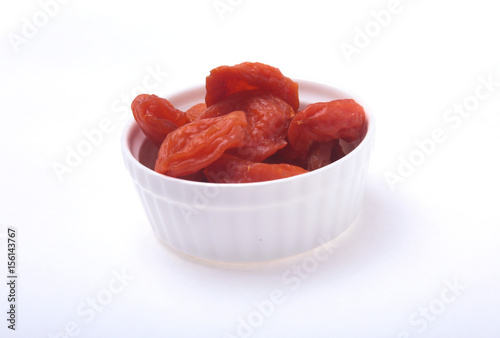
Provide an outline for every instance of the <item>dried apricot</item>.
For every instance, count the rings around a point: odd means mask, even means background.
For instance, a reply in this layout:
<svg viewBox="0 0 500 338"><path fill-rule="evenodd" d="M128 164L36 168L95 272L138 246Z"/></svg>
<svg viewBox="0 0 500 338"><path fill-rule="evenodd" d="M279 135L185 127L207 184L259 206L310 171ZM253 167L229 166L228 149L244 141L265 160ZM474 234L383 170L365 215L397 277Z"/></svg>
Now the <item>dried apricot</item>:
<svg viewBox="0 0 500 338"><path fill-rule="evenodd" d="M316 142L312 144L308 152L307 159L307 169L311 171L318 169L332 163L331 156L334 144L335 141L338 143L338 140L330 140L332 141L320 143Z"/></svg>
<svg viewBox="0 0 500 338"><path fill-rule="evenodd" d="M220 183L244 183L259 182L279 179L293 176L309 172L303 168L284 163L278 164L262 163L249 161L227 154L223 154L220 158L205 168L204 173L209 182Z"/></svg>
<svg viewBox="0 0 500 338"><path fill-rule="evenodd" d="M146 137L159 147L167 135L174 130L183 125L187 122L187 118L181 110L177 109L167 100L154 95L144 94L140 94L134 100L131 106L134 117Z"/></svg>
<svg viewBox="0 0 500 338"><path fill-rule="evenodd" d="M247 136L246 128L247 124L246 118L244 112L240 111L236 111L229 114L219 117L197 120L180 127L167 135L159 150L158 157L155 164L155 171L169 176L178 177L186 176L197 172L216 160L229 148L236 147L243 145Z"/></svg>
<svg viewBox="0 0 500 338"><path fill-rule="evenodd" d="M284 76L279 69L262 63L254 62L244 62L233 66L221 66L211 70L210 74L206 79L206 92L205 101L208 107L219 102L229 95L245 90L262 89L267 91L279 97L291 106L296 112L299 107L298 84L289 78Z"/></svg>
<svg viewBox="0 0 500 338"><path fill-rule="evenodd" d="M207 107L205 103L198 103L191 107L185 112L187 119L191 122L195 120L204 112Z"/></svg>
<svg viewBox="0 0 500 338"><path fill-rule="evenodd" d="M310 171L318 169L334 162L341 158L345 155L339 140L335 139L330 141L321 143L315 142L310 146L307 156L307 169Z"/></svg>
<svg viewBox="0 0 500 338"><path fill-rule="evenodd" d="M158 156L153 159L155 172L191 181L227 183L260 182L298 175L321 168L343 157L359 144L361 131L365 122L364 108L352 99L343 99L312 103L299 112L298 84L282 74L278 68L256 62L244 62L233 66L222 66L212 69L206 80L205 102L195 104L184 112L176 108L167 100L154 95L142 94L137 96L132 104L134 117L145 135L159 147Z"/></svg>
<svg viewBox="0 0 500 338"><path fill-rule="evenodd" d="M340 99L327 102L321 102L310 104L304 109L298 112L292 120L288 130L288 139L295 156L300 156L307 153L311 145L315 142L326 142L336 139L343 139L349 141L359 138L365 118L364 108L351 99Z"/></svg>
<svg viewBox="0 0 500 338"><path fill-rule="evenodd" d="M334 140L334 144L332 149L331 158L331 162L334 162L340 159L346 155L347 153L343 148L341 145L341 144L340 140Z"/></svg>
<svg viewBox="0 0 500 338"><path fill-rule="evenodd" d="M286 103L278 97L264 90L250 90L236 93L229 96L217 103L207 108L198 118L203 118L223 115L236 110L240 110L245 112L248 123L248 130L249 138L245 145L231 150L231 153L241 158L257 162L259 162L270 156L280 149L286 146L286 137L289 124L295 114L292 108Z"/></svg>

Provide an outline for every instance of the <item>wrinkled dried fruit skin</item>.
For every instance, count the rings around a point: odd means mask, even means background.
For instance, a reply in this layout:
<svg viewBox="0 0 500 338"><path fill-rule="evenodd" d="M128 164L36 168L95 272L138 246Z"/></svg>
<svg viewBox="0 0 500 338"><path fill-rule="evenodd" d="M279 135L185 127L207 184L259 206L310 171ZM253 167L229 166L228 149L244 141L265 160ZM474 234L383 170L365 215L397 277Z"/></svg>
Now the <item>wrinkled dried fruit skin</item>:
<svg viewBox="0 0 500 338"><path fill-rule="evenodd" d="M188 109L185 113L186 116L189 122L195 121L205 110L207 108L205 103L198 103Z"/></svg>
<svg viewBox="0 0 500 338"><path fill-rule="evenodd" d="M227 149L243 145L247 136L247 122L244 112L240 111L236 111L220 117L203 119L192 122L180 127L167 135L159 150L158 157L155 166L155 171L173 177L180 177L190 175L202 169L219 158Z"/></svg>
<svg viewBox="0 0 500 338"><path fill-rule="evenodd" d="M279 97L291 106L294 111L297 111L299 106L298 84L289 78L284 76L279 69L262 63L246 62L232 66L221 66L211 70L210 74L206 79L206 94L205 101L208 107L219 102L228 96L241 91L257 89L263 89Z"/></svg>
<svg viewBox="0 0 500 338"><path fill-rule="evenodd" d="M293 176L309 172L305 169L288 164L278 164L260 163L244 160L228 154L224 154L216 161L205 168L204 172L209 182L218 183L245 183L269 181Z"/></svg>
<svg viewBox="0 0 500 338"><path fill-rule="evenodd" d="M204 118L224 115L233 111L238 110L244 111L247 117L249 138L245 145L231 150L231 154L250 161L260 162L273 154L278 150L286 146L287 142L286 137L289 124L295 113L289 105L275 95L262 90L251 90L249 91L243 91L229 96L218 103L211 106L202 113L199 118Z"/></svg>
<svg viewBox="0 0 500 338"><path fill-rule="evenodd" d="M303 154L302 156L298 156L292 149L289 142L285 147L279 150L274 154L270 157L265 160L266 163L286 163L301 167L307 170L307 154Z"/></svg>
<svg viewBox="0 0 500 338"><path fill-rule="evenodd" d="M346 154L339 141L341 140L334 140L334 143L331 155L331 162L334 162L340 159L346 155Z"/></svg>
<svg viewBox="0 0 500 338"><path fill-rule="evenodd" d="M307 156L307 170L312 171L318 169L332 163L345 156L345 154L340 143L338 139L337 139L322 143L314 142L310 147Z"/></svg>
<svg viewBox="0 0 500 338"><path fill-rule="evenodd" d="M147 138L159 147L167 135L174 130L183 125L187 122L187 118L183 112L177 109L167 100L154 95L144 94L139 94L134 100L131 106L134 118Z"/></svg>
<svg viewBox="0 0 500 338"><path fill-rule="evenodd" d="M308 152L307 157L307 170L312 171L318 169L332 163L331 156L335 141L338 145L338 140L333 140L328 142L318 143L316 142L312 144Z"/></svg>
<svg viewBox="0 0 500 338"><path fill-rule="evenodd" d="M364 123L365 117L364 109L352 99L343 99L327 102L320 102L311 104L301 111L299 111L291 121L288 132L288 139L295 156L297 157L307 153L311 145L315 142L326 142L336 139L343 139L347 141L351 141L359 138L362 127Z"/></svg>

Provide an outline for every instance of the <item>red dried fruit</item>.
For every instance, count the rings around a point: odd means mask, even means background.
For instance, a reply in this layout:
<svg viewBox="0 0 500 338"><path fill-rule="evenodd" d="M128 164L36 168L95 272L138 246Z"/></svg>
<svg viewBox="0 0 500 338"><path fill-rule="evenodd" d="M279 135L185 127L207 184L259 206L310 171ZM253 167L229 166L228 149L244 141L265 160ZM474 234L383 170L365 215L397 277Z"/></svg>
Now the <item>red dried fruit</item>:
<svg viewBox="0 0 500 338"><path fill-rule="evenodd" d="M187 118L183 112L177 109L167 100L154 95L144 94L140 94L134 100L131 106L134 117L146 137L159 147L167 135L174 130L183 125L187 122Z"/></svg>
<svg viewBox="0 0 500 338"><path fill-rule="evenodd" d="M284 163L280 164L258 163L241 159L235 156L227 154L223 154L219 159L206 167L204 172L209 182L220 183L242 183L259 182L280 179L309 172L303 168Z"/></svg>
<svg viewBox="0 0 500 338"><path fill-rule="evenodd" d="M349 141L359 138L365 117L364 109L352 99L343 99L327 102L321 102L310 104L303 110L298 112L292 120L289 127L288 134L288 138L295 157L302 156L307 153L311 145L315 142L326 142L336 139L343 139Z"/></svg>
<svg viewBox="0 0 500 338"><path fill-rule="evenodd" d="M178 177L185 180L186 180L198 182L208 182L204 174L203 169L201 169L196 172L184 176Z"/></svg>
<svg viewBox="0 0 500 338"><path fill-rule="evenodd" d="M313 143L310 148L308 152L307 159L307 169L311 171L318 169L327 165L331 163L331 156L334 144L334 142L338 142L338 140L332 140L332 141L321 143Z"/></svg>
<svg viewBox="0 0 500 338"><path fill-rule="evenodd" d="M279 150L273 155L269 158L264 161L270 163L286 163L301 167L307 170L307 153L300 156L294 152L289 142L285 147Z"/></svg>
<svg viewBox="0 0 500 338"><path fill-rule="evenodd" d="M279 69L265 64L252 62L245 62L240 64L232 66L221 66L212 70L206 80L206 94L205 101L208 107L219 102L229 95L245 90L262 89L267 91L279 97L291 106L294 111L298 110L299 105L298 88L298 84L289 78L284 76Z"/></svg>
<svg viewBox="0 0 500 338"><path fill-rule="evenodd" d="M180 127L167 135L159 150L158 157L155 166L155 171L169 176L178 177L190 175L202 169L219 158L227 149L243 145L247 136L246 128L247 124L246 118L244 112L240 111L236 111L229 114L219 117L203 119L192 122Z"/></svg>
<svg viewBox="0 0 500 338"><path fill-rule="evenodd" d="M314 142L310 147L307 156L307 169L310 171L318 169L332 163L336 161L345 155L339 140L335 139L327 142L320 143Z"/></svg>
<svg viewBox="0 0 500 338"><path fill-rule="evenodd" d="M286 146L286 137L289 124L295 114L292 108L286 103L278 97L268 92L261 90L251 90L236 93L209 107L199 116L200 119L209 117L220 116L236 110L244 111L247 117L249 138L245 145L231 150L231 154L235 155L243 159L259 162L274 154L278 150Z"/></svg>
<svg viewBox="0 0 500 338"><path fill-rule="evenodd" d="M187 118L190 122L195 121L205 110L207 108L205 103L199 103L189 108L185 113L185 114Z"/></svg>
<svg viewBox="0 0 500 338"><path fill-rule="evenodd" d="M346 153L343 148L340 142L340 140L334 140L334 143L331 155L331 162L334 162L338 160L346 155Z"/></svg>
<svg viewBox="0 0 500 338"><path fill-rule="evenodd" d="M136 97L132 105L134 117L146 136L159 147L158 156L154 158L154 168L157 172L183 179L205 182L219 182L234 183L267 181L304 173L323 167L343 157L359 144L361 130L365 120L364 109L352 99L346 99L314 103L299 112L298 84L282 74L279 69L262 63L245 62L234 66L223 66L212 69L206 80L206 90L205 103L194 104L185 113L175 108L168 100L152 95L143 94Z"/></svg>

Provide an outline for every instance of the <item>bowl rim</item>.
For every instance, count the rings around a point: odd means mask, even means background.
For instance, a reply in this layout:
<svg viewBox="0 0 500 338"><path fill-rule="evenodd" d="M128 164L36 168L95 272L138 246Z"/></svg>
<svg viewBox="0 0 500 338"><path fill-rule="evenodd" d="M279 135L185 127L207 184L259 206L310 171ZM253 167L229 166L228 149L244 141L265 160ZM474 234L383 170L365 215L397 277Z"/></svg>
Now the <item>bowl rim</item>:
<svg viewBox="0 0 500 338"><path fill-rule="evenodd" d="M280 179L260 182L230 183L197 182L169 176L159 173L149 168L138 160L132 153L130 143L135 133L141 132L140 127L132 116L124 127L122 133L120 141L123 155L128 163L133 163L139 168L160 179L173 184L182 184L189 186L201 188L206 187L222 186L226 189L233 189L240 188L244 186L253 187L282 184L300 179L305 179L312 176L327 170L334 170L335 166L340 166L343 162L347 161L357 153L362 151L363 147L372 146L370 140L373 139L375 131L375 118L371 107L355 93L342 87L329 82L319 81L303 78L293 78L291 79L299 84L299 99L300 97L300 85L313 86L321 86L330 88L341 92L347 96L353 99L364 108L365 114L366 133L358 145L350 152L343 157L334 162L323 167L310 172ZM164 98L185 96L194 91L202 90L205 85L201 83L197 83L178 90L170 91L164 95L159 96Z"/></svg>

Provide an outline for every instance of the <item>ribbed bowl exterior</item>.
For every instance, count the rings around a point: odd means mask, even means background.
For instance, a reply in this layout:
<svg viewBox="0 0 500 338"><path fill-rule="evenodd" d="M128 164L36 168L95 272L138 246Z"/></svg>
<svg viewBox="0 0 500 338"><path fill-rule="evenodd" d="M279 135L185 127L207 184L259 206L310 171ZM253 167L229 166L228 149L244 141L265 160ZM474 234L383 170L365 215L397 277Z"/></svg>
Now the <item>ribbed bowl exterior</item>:
<svg viewBox="0 0 500 338"><path fill-rule="evenodd" d="M336 237L347 229L356 218L362 205L365 183L374 135L374 123L373 116L368 106L355 96L338 87L297 79L302 103L328 101L339 98L352 98L364 106L367 117L364 137L360 144L346 156L332 164L309 173L274 181L239 184L219 184L187 181L158 174L140 162L148 142L136 123L132 119L125 128L122 140L122 147L125 163L155 234L166 244L189 255L210 260L239 263L270 261L295 255L314 249L323 243ZM204 100L204 86L198 86L168 97L175 106L186 108Z"/></svg>

